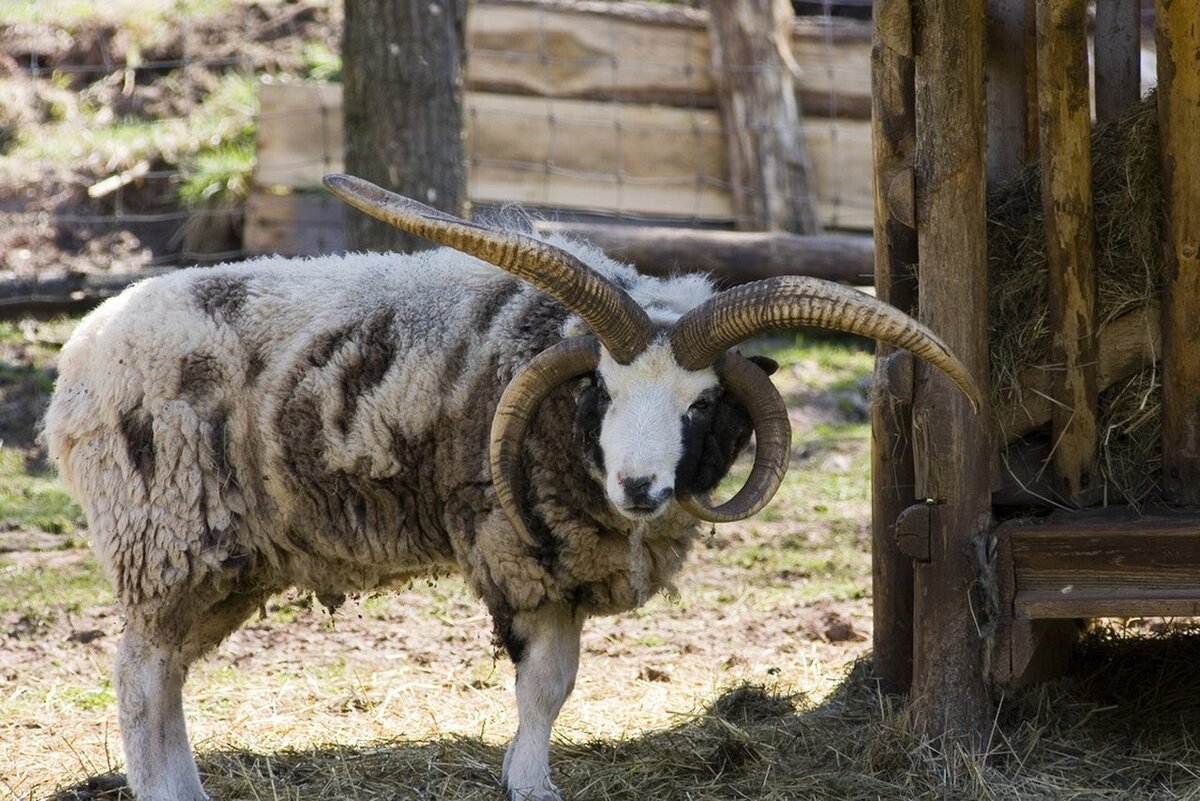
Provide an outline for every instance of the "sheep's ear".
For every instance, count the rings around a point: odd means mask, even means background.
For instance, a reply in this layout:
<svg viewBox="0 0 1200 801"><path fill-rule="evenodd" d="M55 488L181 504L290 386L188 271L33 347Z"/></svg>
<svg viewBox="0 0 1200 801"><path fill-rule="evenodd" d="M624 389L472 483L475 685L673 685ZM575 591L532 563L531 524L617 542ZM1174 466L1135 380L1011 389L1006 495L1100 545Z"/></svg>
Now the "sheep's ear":
<svg viewBox="0 0 1200 801"><path fill-rule="evenodd" d="M777 361L769 357L758 355L747 356L749 361L757 365L768 376L772 375L778 370L779 366Z"/></svg>

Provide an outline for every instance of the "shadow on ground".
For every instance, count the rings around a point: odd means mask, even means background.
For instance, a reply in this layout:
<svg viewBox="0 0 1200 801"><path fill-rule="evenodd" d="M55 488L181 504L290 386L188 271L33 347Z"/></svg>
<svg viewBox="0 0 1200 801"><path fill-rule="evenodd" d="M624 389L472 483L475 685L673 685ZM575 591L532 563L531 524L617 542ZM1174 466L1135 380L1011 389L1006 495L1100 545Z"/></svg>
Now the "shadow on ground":
<svg viewBox="0 0 1200 801"><path fill-rule="evenodd" d="M1200 657L1200 635L1192 633L1130 638L1105 630L1090 634L1079 647L1075 676L1002 696L987 756L976 756L953 744L920 738L904 706L875 692L866 661L859 662L833 696L818 705L753 684L727 690L706 710L669 728L619 740L557 744L551 753L558 783L576 801L602 800L833 799L859 801L870 799L1174 799L1194 796L1200 774L1200 750L1191 737L1200 716L1200 695L1194 691L1194 667ZM206 785L216 799L447 799L497 799L503 748L474 738L452 737L424 743L392 742L370 747L335 747L264 754L245 751L209 752L200 757ZM108 774L57 794L54 801L110 801L129 797L121 779Z"/></svg>

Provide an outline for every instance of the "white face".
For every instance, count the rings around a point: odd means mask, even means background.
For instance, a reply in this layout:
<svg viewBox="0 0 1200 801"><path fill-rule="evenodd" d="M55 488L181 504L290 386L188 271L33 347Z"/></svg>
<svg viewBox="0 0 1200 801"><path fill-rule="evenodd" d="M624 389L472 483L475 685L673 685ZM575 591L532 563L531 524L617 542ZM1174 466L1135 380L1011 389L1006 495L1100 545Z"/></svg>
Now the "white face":
<svg viewBox="0 0 1200 801"><path fill-rule="evenodd" d="M628 365L619 365L605 352L602 356L598 372L611 401L601 423L599 443L604 456L606 494L615 507L627 517L648 519L661 513L674 492L676 468L683 453L683 423L693 404L704 401L719 384L714 370L686 371L676 363L668 344L660 343L651 346Z"/></svg>

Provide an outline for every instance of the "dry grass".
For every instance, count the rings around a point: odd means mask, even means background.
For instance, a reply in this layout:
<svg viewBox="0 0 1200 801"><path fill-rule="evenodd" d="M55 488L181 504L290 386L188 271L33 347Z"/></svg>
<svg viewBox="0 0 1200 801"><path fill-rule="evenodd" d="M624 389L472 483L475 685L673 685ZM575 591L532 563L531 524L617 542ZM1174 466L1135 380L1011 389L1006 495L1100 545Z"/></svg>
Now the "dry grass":
<svg viewBox="0 0 1200 801"><path fill-rule="evenodd" d="M1163 269L1160 245L1162 194L1155 96L1151 93L1125 116L1098 129L1092 137L1093 189L1096 238L1098 310L1096 319L1100 327L1130 311L1158 301ZM1050 330L1047 305L1047 271L1039 167L1029 166L989 197L990 362L993 399L1007 405L1021 398L1019 374L1032 367L1053 370L1049 355ZM1159 491L1157 464L1162 400L1153 367L1145 373L1115 387L1100 398L1102 475L1110 488L1109 499L1139 503L1155 500Z"/></svg>

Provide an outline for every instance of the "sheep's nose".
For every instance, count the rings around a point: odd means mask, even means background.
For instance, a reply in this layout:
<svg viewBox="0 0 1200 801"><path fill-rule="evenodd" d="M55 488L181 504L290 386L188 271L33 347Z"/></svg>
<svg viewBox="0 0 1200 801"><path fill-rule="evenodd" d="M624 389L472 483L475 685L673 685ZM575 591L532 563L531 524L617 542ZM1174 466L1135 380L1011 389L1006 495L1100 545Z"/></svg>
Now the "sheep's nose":
<svg viewBox="0 0 1200 801"><path fill-rule="evenodd" d="M656 508L670 498L673 493L671 488L667 487L655 493L651 492L656 476L648 476L626 477L620 478L620 483L631 507Z"/></svg>

